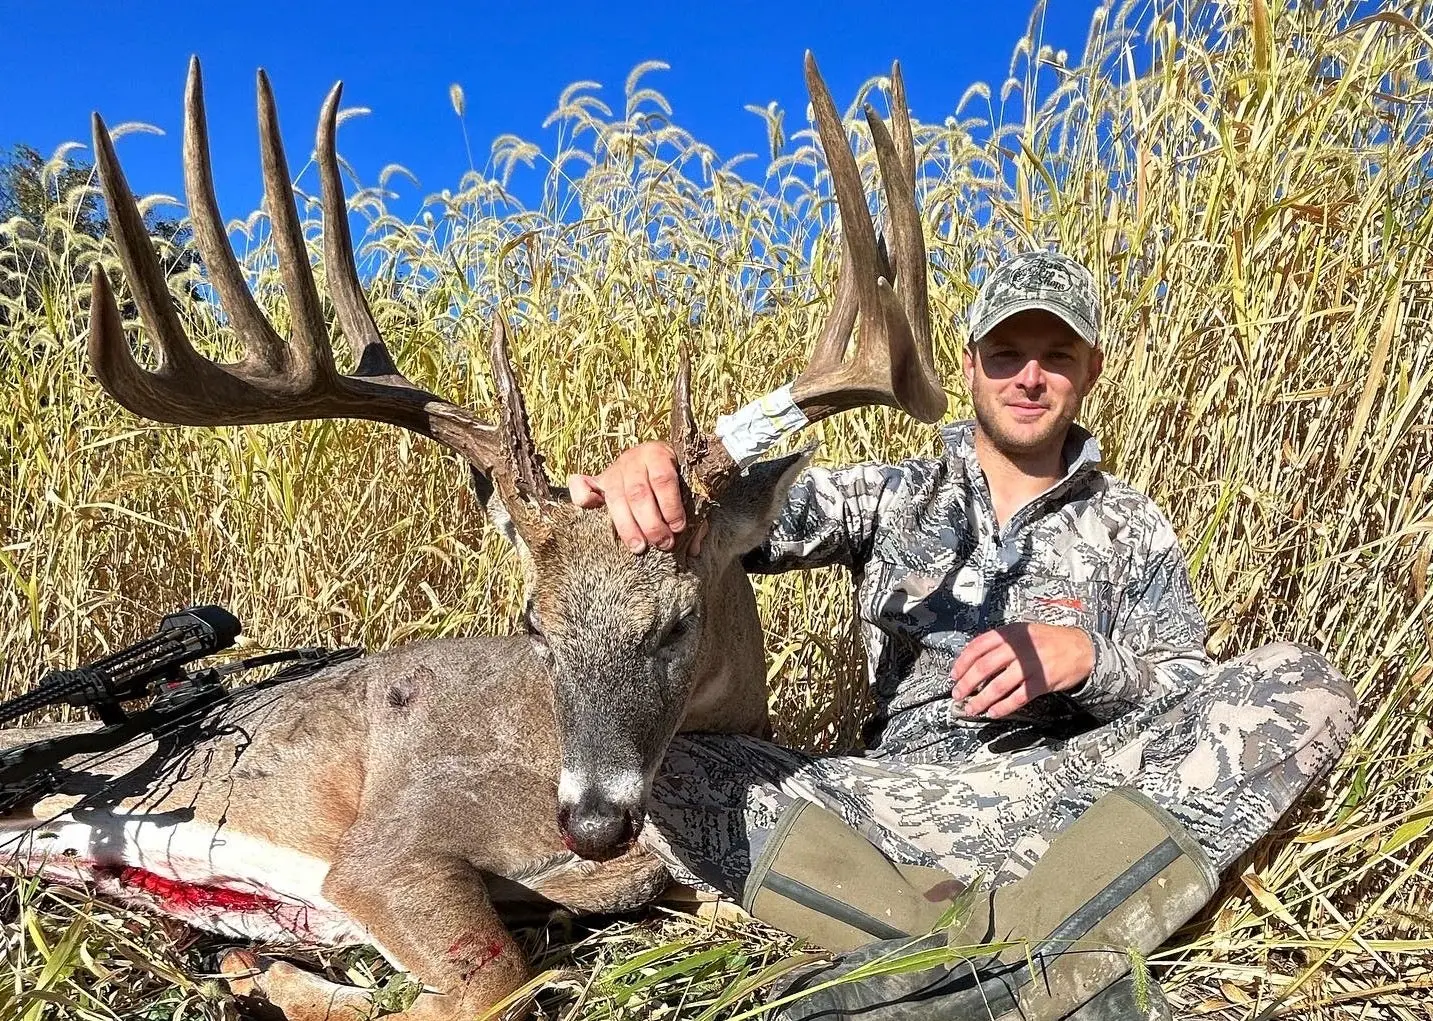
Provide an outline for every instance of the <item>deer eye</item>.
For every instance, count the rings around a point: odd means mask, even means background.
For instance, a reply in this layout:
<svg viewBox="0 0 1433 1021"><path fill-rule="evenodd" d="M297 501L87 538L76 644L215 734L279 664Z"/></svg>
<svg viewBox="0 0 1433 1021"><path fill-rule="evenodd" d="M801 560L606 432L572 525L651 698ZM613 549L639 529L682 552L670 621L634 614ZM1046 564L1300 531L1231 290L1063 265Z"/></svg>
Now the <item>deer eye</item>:
<svg viewBox="0 0 1433 1021"><path fill-rule="evenodd" d="M659 647L666 647L674 645L694 633L697 622L697 616L695 608L691 608L674 618L667 626L660 636L657 643Z"/></svg>

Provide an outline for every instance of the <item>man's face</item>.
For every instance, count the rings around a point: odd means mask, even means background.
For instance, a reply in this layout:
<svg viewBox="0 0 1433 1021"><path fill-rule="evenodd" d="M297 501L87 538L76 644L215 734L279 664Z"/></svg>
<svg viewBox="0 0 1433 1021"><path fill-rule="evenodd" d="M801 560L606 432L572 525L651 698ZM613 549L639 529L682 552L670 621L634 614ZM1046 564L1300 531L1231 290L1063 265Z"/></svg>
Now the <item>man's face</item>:
<svg viewBox="0 0 1433 1021"><path fill-rule="evenodd" d="M1027 455L1060 445L1102 370L1102 355L1053 314L1032 309L1009 317L964 353L963 366L978 425L999 451L1016 456Z"/></svg>

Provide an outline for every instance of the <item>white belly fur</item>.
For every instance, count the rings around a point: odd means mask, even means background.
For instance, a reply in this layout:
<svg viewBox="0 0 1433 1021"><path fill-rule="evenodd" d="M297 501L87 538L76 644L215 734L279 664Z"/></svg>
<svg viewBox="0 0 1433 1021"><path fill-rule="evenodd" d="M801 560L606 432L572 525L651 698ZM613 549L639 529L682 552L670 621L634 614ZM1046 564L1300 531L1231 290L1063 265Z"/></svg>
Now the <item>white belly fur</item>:
<svg viewBox="0 0 1433 1021"><path fill-rule="evenodd" d="M231 829L198 822L172 822L172 817L116 814L90 822L63 815L48 823L21 830L0 824L0 858L24 872L72 886L92 885L96 893L180 919L199 928L233 937L271 941L316 941L332 945L372 942L364 928L325 899L320 890L330 865L322 860ZM139 870L160 878L159 883L127 870ZM168 889L162 881L184 884L178 891Z"/></svg>

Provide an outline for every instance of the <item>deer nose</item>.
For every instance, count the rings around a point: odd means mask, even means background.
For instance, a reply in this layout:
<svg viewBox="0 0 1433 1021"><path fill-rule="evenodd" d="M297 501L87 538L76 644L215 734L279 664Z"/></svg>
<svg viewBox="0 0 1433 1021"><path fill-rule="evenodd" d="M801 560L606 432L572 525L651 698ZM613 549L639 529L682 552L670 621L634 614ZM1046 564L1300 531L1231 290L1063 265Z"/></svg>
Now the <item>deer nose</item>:
<svg viewBox="0 0 1433 1021"><path fill-rule="evenodd" d="M629 848L637 836L636 813L599 794L581 796L573 803L559 804L558 823L567 847L582 858L603 861L619 856Z"/></svg>

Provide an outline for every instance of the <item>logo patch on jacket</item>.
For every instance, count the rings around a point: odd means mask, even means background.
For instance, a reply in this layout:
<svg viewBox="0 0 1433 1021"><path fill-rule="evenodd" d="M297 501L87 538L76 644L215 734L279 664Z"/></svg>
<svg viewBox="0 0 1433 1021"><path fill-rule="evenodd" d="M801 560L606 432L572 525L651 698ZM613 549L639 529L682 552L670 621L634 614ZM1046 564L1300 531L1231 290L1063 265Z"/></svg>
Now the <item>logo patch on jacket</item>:
<svg viewBox="0 0 1433 1021"><path fill-rule="evenodd" d="M1076 597L1059 598L1045 597L1036 597L1035 602L1047 606L1065 608L1081 613L1085 608L1083 600Z"/></svg>

